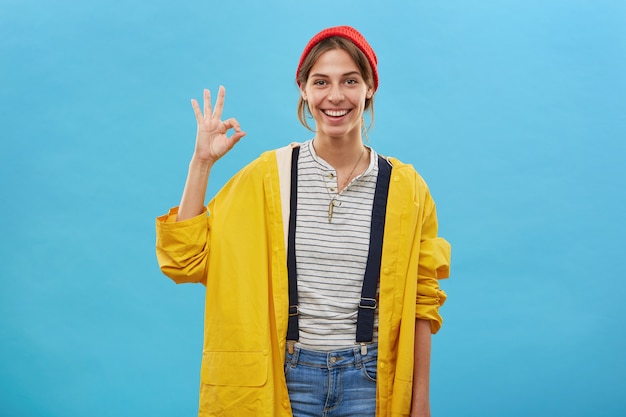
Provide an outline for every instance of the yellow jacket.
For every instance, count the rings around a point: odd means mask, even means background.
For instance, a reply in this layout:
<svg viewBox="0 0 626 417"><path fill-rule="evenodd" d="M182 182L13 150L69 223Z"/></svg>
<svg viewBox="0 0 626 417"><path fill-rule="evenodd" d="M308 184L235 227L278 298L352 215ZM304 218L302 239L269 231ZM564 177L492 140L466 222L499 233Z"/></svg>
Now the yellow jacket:
<svg viewBox="0 0 626 417"><path fill-rule="evenodd" d="M162 271L177 283L200 282L206 285L205 328L201 380L199 416L268 417L292 417L284 373L284 363L288 310L288 282L286 252L289 200L291 148L296 144L266 152L235 175L209 203L207 213L176 223L176 207L157 219L157 257ZM390 159L393 166L388 199L381 267L379 308L377 392L377 417L409 416L412 391L414 318L430 320L433 334L439 330L442 320L438 312L446 297L437 280L449 276L450 244L438 236L435 206L425 183L412 166Z"/></svg>

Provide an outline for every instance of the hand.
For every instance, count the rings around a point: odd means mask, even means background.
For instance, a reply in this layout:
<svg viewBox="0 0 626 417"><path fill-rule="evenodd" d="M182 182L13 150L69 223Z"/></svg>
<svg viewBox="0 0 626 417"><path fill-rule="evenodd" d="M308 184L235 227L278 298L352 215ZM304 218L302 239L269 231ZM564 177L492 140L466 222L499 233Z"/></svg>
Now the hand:
<svg viewBox="0 0 626 417"><path fill-rule="evenodd" d="M210 92L207 88L204 91L204 113L203 115L197 100L192 99L192 105L197 121L197 130L196 145L194 157L204 162L214 163L231 149L245 134L241 129L237 120L233 118L223 121L221 119L224 104L225 92L225 88L221 86L219 89L217 98L214 109L212 110ZM226 134L230 129L234 129L234 134L228 138Z"/></svg>

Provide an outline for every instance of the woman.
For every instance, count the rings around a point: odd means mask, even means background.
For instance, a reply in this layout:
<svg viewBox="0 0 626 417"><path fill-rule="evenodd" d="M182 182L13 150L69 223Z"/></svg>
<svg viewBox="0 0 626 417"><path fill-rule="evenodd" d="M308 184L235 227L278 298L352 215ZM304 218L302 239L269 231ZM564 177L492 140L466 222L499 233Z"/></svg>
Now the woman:
<svg viewBox="0 0 626 417"><path fill-rule="evenodd" d="M235 118L221 121L225 92L221 86L214 109L208 89L204 93L204 111L192 100L198 126L195 148L180 206L157 219L157 255L162 271L176 282L200 282L206 285L205 336L201 373L200 416L429 416L429 378L431 334L439 330L442 320L438 312L446 296L437 281L449 275L450 244L438 236L435 206L424 181L412 167L392 158L382 158L363 143L365 111L373 111L373 99L378 86L377 57L359 31L342 25L321 31L305 46L295 78L300 89L299 118L307 128L307 113L315 120L314 139L265 153L236 174L205 207L205 194L212 165L246 135Z"/></svg>

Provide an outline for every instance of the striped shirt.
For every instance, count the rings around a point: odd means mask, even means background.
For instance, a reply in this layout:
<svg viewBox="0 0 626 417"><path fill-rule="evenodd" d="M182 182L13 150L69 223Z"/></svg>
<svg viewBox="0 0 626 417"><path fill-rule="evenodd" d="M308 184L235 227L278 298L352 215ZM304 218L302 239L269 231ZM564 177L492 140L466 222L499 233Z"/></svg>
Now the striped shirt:
<svg viewBox="0 0 626 417"><path fill-rule="evenodd" d="M366 171L354 179L337 195L337 174L333 167L316 155L311 139L302 145L298 162L298 190L296 233L296 253L298 286L300 343L303 347L318 350L332 350L352 346L356 343L356 320L368 253L373 202L378 171L378 157L373 148L370 153L370 162ZM378 316L376 312L375 322L374 341L377 341ZM329 223L329 205L335 200L331 220Z"/></svg>

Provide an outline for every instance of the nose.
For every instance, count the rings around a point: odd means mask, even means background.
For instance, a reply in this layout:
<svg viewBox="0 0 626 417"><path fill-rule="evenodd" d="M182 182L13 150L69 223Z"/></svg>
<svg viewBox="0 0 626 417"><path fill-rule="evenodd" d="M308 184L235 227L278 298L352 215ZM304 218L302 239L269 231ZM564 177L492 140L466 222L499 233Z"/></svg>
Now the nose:
<svg viewBox="0 0 626 417"><path fill-rule="evenodd" d="M342 100L343 100L343 94L341 90L340 86L335 84L331 86L328 97L329 101L334 102L338 102Z"/></svg>

